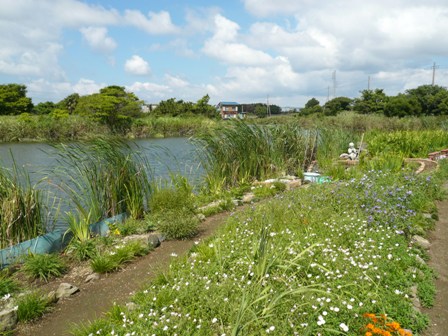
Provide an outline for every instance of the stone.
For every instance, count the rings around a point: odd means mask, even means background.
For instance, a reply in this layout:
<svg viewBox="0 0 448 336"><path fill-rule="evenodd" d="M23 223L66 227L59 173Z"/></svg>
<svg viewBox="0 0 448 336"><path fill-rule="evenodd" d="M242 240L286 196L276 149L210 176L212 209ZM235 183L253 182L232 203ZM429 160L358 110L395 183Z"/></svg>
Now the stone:
<svg viewBox="0 0 448 336"><path fill-rule="evenodd" d="M199 220L200 221L202 222L205 221L206 217L204 214L200 213L199 214L198 212L197 217Z"/></svg>
<svg viewBox="0 0 448 336"><path fill-rule="evenodd" d="M58 302L59 300L59 299L56 294L56 291L50 291L47 295L47 299L49 303L53 304Z"/></svg>
<svg viewBox="0 0 448 336"><path fill-rule="evenodd" d="M57 290L56 291L56 296L58 299L68 297L78 292L79 290L79 288L75 286L68 283L61 283Z"/></svg>
<svg viewBox="0 0 448 336"><path fill-rule="evenodd" d="M18 321L17 314L18 306L15 306L13 300L11 300L1 309L0 314L0 333L6 332L14 329Z"/></svg>
<svg viewBox="0 0 448 336"><path fill-rule="evenodd" d="M244 195L243 194L242 202L245 203L250 203L255 199L255 195L252 193L248 193Z"/></svg>
<svg viewBox="0 0 448 336"><path fill-rule="evenodd" d="M137 305L133 302L129 302L125 304L127 305L126 306L129 311L132 311L136 309L137 307Z"/></svg>
<svg viewBox="0 0 448 336"><path fill-rule="evenodd" d="M85 280L84 282L87 283L93 281L99 280L100 278L99 274L95 273L91 273L93 274L88 275Z"/></svg>
<svg viewBox="0 0 448 336"><path fill-rule="evenodd" d="M158 234L150 234L148 237L147 242L148 246L152 248L156 248L160 246L161 245L161 241Z"/></svg>
<svg viewBox="0 0 448 336"><path fill-rule="evenodd" d="M297 179L290 181L287 186L290 188L288 189L292 189L300 187L302 185L302 181L300 179Z"/></svg>
<svg viewBox="0 0 448 336"><path fill-rule="evenodd" d="M432 214L428 213L423 213L423 218L428 219L432 219Z"/></svg>
<svg viewBox="0 0 448 336"><path fill-rule="evenodd" d="M426 239L420 236L416 235L415 234L412 238L413 243L418 246L424 249L429 249L431 245L429 241Z"/></svg>
<svg viewBox="0 0 448 336"><path fill-rule="evenodd" d="M426 265L426 262L418 255L414 256L416 257L416 260L419 264Z"/></svg>
<svg viewBox="0 0 448 336"><path fill-rule="evenodd" d="M417 292L418 292L418 288L417 285L413 285L410 289L411 294L410 292L411 297L416 298L414 297L418 297Z"/></svg>

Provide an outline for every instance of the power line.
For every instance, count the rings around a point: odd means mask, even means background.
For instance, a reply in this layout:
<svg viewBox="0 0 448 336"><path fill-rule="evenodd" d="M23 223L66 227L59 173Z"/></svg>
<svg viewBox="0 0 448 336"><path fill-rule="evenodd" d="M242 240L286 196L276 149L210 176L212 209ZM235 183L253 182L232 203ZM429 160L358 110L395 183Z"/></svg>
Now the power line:
<svg viewBox="0 0 448 336"><path fill-rule="evenodd" d="M432 68L432 86L436 85L435 84L435 72L436 68L440 67L434 62Z"/></svg>

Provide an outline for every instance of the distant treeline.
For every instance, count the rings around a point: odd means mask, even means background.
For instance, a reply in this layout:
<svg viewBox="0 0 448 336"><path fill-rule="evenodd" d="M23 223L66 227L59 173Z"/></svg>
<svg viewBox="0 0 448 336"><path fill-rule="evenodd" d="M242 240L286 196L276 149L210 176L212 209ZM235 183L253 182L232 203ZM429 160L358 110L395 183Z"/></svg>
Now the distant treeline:
<svg viewBox="0 0 448 336"><path fill-rule="evenodd" d="M304 108L300 109L300 113L304 115L315 114L321 114L330 116L334 116L343 111L351 110L361 114L382 114L388 117L423 116L431 116L448 115L448 90L443 87L435 85L424 85L416 88L407 90L395 96L387 96L382 89L368 90L363 90L360 97L353 99L346 97L337 97L321 105L319 101L315 98L310 99L306 104Z"/></svg>

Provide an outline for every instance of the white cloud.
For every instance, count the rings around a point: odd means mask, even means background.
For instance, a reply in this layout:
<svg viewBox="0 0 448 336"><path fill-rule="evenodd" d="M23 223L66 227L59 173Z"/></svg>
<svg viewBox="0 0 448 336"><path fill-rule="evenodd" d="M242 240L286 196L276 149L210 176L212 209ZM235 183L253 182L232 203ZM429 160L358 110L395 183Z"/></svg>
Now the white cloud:
<svg viewBox="0 0 448 336"><path fill-rule="evenodd" d="M138 81L126 87L126 89L135 93L141 97L145 99L160 99L166 97L166 95L172 92L171 88L169 86L148 82L138 82Z"/></svg>
<svg viewBox="0 0 448 336"><path fill-rule="evenodd" d="M147 61L146 61L141 57L137 55L133 55L130 59L126 60L125 65L125 71L131 74L138 75L148 75L150 72L150 67Z"/></svg>
<svg viewBox="0 0 448 336"><path fill-rule="evenodd" d="M149 12L148 17L147 17L137 10L126 10L124 16L125 21L129 24L137 27L145 31L150 34L174 34L180 32L179 28L174 25L171 20L170 14L166 11L161 11L158 13L153 12Z"/></svg>
<svg viewBox="0 0 448 336"><path fill-rule="evenodd" d="M87 95L99 92L101 88L108 86L104 83L98 83L94 80L81 78L77 83L73 85L73 92L78 93L81 95Z"/></svg>
<svg viewBox="0 0 448 336"><path fill-rule="evenodd" d="M229 64L252 65L267 65L273 62L272 56L262 51L251 48L244 44L237 41L238 35L239 25L232 21L218 14L215 17L215 25L214 34L210 39L206 40L202 51L207 55Z"/></svg>
<svg viewBox="0 0 448 336"><path fill-rule="evenodd" d="M83 35L84 38L90 46L93 49L100 52L108 53L114 50L117 46L117 44L111 37L107 36L107 28L103 27L85 27L80 29L80 31Z"/></svg>
<svg viewBox="0 0 448 336"><path fill-rule="evenodd" d="M168 85L173 88L185 88L189 86L190 84L189 82L183 79L178 76L174 76L169 74L165 74L165 80L167 84Z"/></svg>

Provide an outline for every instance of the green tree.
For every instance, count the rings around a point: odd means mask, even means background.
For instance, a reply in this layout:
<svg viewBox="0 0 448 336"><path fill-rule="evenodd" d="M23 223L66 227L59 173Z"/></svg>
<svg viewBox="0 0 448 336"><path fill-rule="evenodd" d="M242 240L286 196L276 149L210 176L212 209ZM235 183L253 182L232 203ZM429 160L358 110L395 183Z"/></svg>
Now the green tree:
<svg viewBox="0 0 448 336"><path fill-rule="evenodd" d="M267 107L264 105L260 104L256 106L254 112L257 117L261 118L265 118L267 115Z"/></svg>
<svg viewBox="0 0 448 336"><path fill-rule="evenodd" d="M57 104L59 108L67 110L69 114L73 114L73 113L75 110L77 105L80 98L80 96L78 93L75 93L71 94L62 100Z"/></svg>
<svg viewBox="0 0 448 336"><path fill-rule="evenodd" d="M27 90L26 85L14 84L5 84L0 86L0 115L18 115L24 113L31 113L33 108L32 100L26 96Z"/></svg>
<svg viewBox="0 0 448 336"><path fill-rule="evenodd" d="M384 114L389 117L402 117L414 115L421 115L421 108L416 98L414 97L402 94L400 94L394 97L389 97L388 101L385 105L384 110Z"/></svg>
<svg viewBox="0 0 448 336"><path fill-rule="evenodd" d="M206 95L199 99L196 103L194 107L194 113L199 114L210 117L217 117L216 108L209 104L210 97L207 93Z"/></svg>
<svg viewBox="0 0 448 336"><path fill-rule="evenodd" d="M46 102L42 102L35 105L33 109L33 113L39 115L45 115L49 114L54 110L56 106L53 102L48 101Z"/></svg>
<svg viewBox="0 0 448 336"><path fill-rule="evenodd" d="M124 87L114 86L109 86L100 90L100 93L80 97L74 111L77 114L85 115L100 123L107 125L112 132L117 133L124 133L130 128L133 117L139 117L141 114L141 106L142 102L132 93L125 91Z"/></svg>
<svg viewBox="0 0 448 336"><path fill-rule="evenodd" d="M306 103L304 108L300 109L300 113L304 115L307 115L317 113L321 113L323 112L323 108L320 105L320 103L317 99L313 97Z"/></svg>
<svg viewBox="0 0 448 336"><path fill-rule="evenodd" d="M434 85L423 85L413 89L407 90L406 94L412 97L416 98L421 107L421 111L423 115L435 115L446 114L444 106L446 100L448 95L446 88L440 86ZM441 105L439 109L440 103Z"/></svg>
<svg viewBox="0 0 448 336"><path fill-rule="evenodd" d="M383 113L385 105L387 102L388 98L382 89L376 89L374 90L365 90L361 91L361 97L354 100L354 104L353 109L359 113L364 114L379 113Z"/></svg>
<svg viewBox="0 0 448 336"><path fill-rule="evenodd" d="M323 110L324 114L327 115L336 115L341 112L344 111L350 110L351 105L353 100L347 97L337 97L325 103Z"/></svg>

